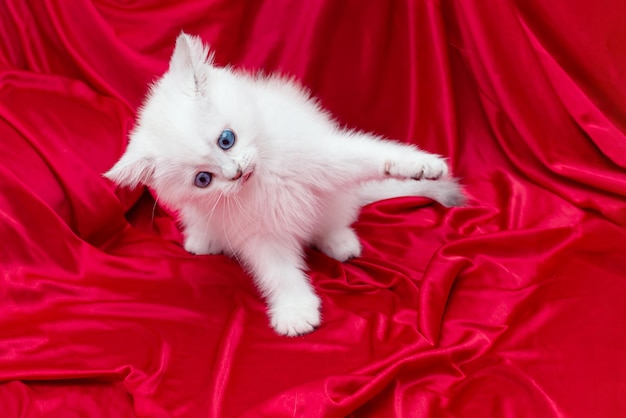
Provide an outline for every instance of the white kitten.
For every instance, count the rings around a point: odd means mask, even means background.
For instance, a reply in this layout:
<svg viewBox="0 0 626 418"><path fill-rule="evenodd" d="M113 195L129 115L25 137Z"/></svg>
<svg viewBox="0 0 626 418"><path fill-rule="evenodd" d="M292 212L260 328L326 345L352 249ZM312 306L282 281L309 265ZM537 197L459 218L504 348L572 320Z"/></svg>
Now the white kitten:
<svg viewBox="0 0 626 418"><path fill-rule="evenodd" d="M183 33L178 37L168 70L153 86L141 109L126 152L106 176L120 185L134 187L143 183L154 191L159 201L178 212L184 231L186 250L196 254L215 254L223 252L236 258L250 271L269 306L271 325L278 333L291 336L310 332L320 324L320 302L304 272L303 246L312 245L341 262L361 254L359 240L350 226L356 219L361 206L372 201L404 195L427 196L446 206L462 205L464 197L460 187L448 174L448 167L443 159L408 145L387 141L370 134L342 129L295 83L276 77L253 76L227 68L215 68L201 39Z"/></svg>

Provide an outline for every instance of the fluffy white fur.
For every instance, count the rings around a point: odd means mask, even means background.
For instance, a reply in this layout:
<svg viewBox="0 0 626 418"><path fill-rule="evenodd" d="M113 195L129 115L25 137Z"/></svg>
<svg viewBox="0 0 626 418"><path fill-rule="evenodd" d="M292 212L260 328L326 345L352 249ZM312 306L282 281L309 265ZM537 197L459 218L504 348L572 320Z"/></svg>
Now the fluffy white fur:
<svg viewBox="0 0 626 418"><path fill-rule="evenodd" d="M217 254L223 252L236 258L250 271L260 291L267 301L271 326L280 334L292 336L310 332L320 324L320 301L304 272L303 247L312 244L332 258L342 261L361 255L361 244L350 225L354 222L362 205L380 199L409 195L431 197L446 206L460 205L465 199L460 187L448 174L448 168L444 159L411 146L385 140L374 135L340 128L305 91L294 83L278 77L257 76L214 66L207 47L197 38L183 33L178 37L168 70L153 86L141 109L126 152L106 176L119 185L133 187L144 184L155 192L159 201L178 212L185 236L184 248L194 254ZM224 129L231 129L236 135L236 144L226 151L219 147L217 141ZM201 172L212 173L212 180L207 188L194 185L196 175Z"/></svg>

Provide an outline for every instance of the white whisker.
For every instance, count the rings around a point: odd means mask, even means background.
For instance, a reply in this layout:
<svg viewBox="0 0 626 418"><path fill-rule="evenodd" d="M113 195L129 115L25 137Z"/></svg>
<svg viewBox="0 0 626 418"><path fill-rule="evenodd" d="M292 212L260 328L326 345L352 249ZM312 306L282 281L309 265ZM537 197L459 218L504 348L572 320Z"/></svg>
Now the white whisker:
<svg viewBox="0 0 626 418"><path fill-rule="evenodd" d="M239 264L244 265L241 260L238 253L232 243L229 237L229 231L226 231L226 221L225 216L228 215L228 225L232 227L233 226L239 226L238 222L232 222L232 212L230 204L230 198L228 195L224 195L224 200L226 204L225 210L222 211L222 219L223 235L229 248L232 255Z"/></svg>

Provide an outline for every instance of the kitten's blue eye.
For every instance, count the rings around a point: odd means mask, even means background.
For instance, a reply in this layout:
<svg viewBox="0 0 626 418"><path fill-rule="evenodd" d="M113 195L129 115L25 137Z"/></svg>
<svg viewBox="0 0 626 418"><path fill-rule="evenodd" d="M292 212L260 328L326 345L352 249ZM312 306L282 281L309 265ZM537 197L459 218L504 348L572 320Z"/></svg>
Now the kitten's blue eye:
<svg viewBox="0 0 626 418"><path fill-rule="evenodd" d="M231 148L235 143L236 139L235 133L229 129L225 129L220 135L218 139L218 144L223 150L227 150Z"/></svg>
<svg viewBox="0 0 626 418"><path fill-rule="evenodd" d="M194 185L197 187L202 188L206 188L211 182L212 178L212 174L207 172L200 172L196 174L194 181Z"/></svg>

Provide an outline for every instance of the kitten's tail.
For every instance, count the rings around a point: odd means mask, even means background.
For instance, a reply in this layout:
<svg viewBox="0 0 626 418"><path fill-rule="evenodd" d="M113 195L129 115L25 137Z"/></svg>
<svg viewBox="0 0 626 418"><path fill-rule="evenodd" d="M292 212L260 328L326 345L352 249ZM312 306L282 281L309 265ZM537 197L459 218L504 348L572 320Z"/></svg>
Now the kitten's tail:
<svg viewBox="0 0 626 418"><path fill-rule="evenodd" d="M430 198L447 207L462 206L466 203L467 199L462 187L455 178L445 177L437 180L401 180L392 178L381 181L371 181L363 184L359 191L359 197L361 206L380 200L405 196L421 196Z"/></svg>

